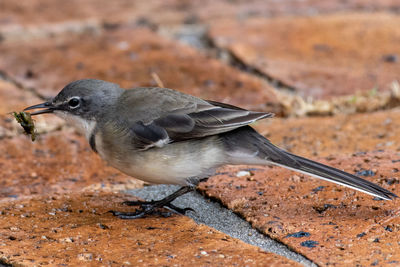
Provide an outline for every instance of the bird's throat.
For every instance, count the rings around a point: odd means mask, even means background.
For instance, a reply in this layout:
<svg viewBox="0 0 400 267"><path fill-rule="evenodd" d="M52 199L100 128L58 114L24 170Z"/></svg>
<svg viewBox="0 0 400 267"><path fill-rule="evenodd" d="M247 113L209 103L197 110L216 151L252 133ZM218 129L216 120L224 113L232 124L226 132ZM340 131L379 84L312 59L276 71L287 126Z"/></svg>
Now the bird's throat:
<svg viewBox="0 0 400 267"><path fill-rule="evenodd" d="M57 111L53 112L59 117L65 120L68 124L72 126L80 133L85 136L88 141L89 141L93 131L95 129L96 125L96 121L94 120L88 120L78 116L74 115L61 111Z"/></svg>

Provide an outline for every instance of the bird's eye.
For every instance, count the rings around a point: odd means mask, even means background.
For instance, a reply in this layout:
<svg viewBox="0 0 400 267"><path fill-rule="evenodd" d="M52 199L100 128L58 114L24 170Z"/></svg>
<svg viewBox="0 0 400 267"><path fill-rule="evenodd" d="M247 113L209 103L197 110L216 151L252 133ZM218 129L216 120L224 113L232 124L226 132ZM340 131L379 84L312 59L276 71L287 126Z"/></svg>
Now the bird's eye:
<svg viewBox="0 0 400 267"><path fill-rule="evenodd" d="M80 104L80 99L78 97L75 97L71 98L68 102L68 104L70 108L77 108Z"/></svg>

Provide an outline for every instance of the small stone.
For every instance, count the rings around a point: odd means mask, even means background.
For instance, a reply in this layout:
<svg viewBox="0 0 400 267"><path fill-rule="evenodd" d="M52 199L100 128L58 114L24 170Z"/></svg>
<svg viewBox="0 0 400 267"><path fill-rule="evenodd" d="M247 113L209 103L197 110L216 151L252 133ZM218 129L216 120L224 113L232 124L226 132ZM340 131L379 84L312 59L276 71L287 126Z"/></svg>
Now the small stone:
<svg viewBox="0 0 400 267"><path fill-rule="evenodd" d="M357 237L360 238L366 235L366 234L367 233L363 232L359 234L357 234Z"/></svg>
<svg viewBox="0 0 400 267"><path fill-rule="evenodd" d="M122 41L117 44L118 49L123 50L127 50L129 47L129 43L125 41Z"/></svg>
<svg viewBox="0 0 400 267"><path fill-rule="evenodd" d="M371 262L371 266L377 266L379 264L379 260L375 260L372 264Z"/></svg>
<svg viewBox="0 0 400 267"><path fill-rule="evenodd" d="M384 227L385 230L391 232L393 232L393 228L392 227L388 225L389 226Z"/></svg>
<svg viewBox="0 0 400 267"><path fill-rule="evenodd" d="M326 186L319 186L317 187L312 189L312 192L316 193L323 190L325 187Z"/></svg>
<svg viewBox="0 0 400 267"><path fill-rule="evenodd" d="M106 230L104 229L108 229L110 228L106 225L101 223L97 223L98 227L101 227L99 228Z"/></svg>
<svg viewBox="0 0 400 267"><path fill-rule="evenodd" d="M73 238L68 237L64 238L61 238L59 241L62 243L71 243L75 241L72 239Z"/></svg>
<svg viewBox="0 0 400 267"><path fill-rule="evenodd" d="M310 233L302 231L300 231L295 233L289 234L285 237L296 237L294 238L309 237L310 235Z"/></svg>
<svg viewBox="0 0 400 267"><path fill-rule="evenodd" d="M93 254L91 253L80 253L82 254L78 254L77 256L79 260L84 261L92 261L93 259Z"/></svg>
<svg viewBox="0 0 400 267"><path fill-rule="evenodd" d="M383 56L382 59L384 62L391 63L396 63L398 60L398 56L395 54L387 54Z"/></svg>
<svg viewBox="0 0 400 267"><path fill-rule="evenodd" d="M250 176L252 174L248 171L240 171L236 173L236 177Z"/></svg>
<svg viewBox="0 0 400 267"><path fill-rule="evenodd" d="M373 170L361 170L356 173L357 176L364 176L366 177L375 176L376 172L376 169L371 169Z"/></svg>
<svg viewBox="0 0 400 267"><path fill-rule="evenodd" d="M300 245L305 247L312 248L316 247L319 243L319 242L311 240L306 240L308 241L301 242Z"/></svg>
<svg viewBox="0 0 400 267"><path fill-rule="evenodd" d="M300 182L300 176L297 175L293 175L291 178L292 181L295 182Z"/></svg>

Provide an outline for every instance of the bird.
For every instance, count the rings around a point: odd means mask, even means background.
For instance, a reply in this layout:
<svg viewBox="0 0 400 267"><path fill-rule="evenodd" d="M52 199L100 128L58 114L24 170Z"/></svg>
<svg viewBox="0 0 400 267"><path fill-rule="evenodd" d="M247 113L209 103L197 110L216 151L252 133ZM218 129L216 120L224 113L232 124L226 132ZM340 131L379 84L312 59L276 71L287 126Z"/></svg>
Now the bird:
<svg viewBox="0 0 400 267"><path fill-rule="evenodd" d="M95 79L84 79L71 82L62 89L52 100L25 108L24 111L33 110L31 116L48 113L52 113L64 119L85 136L92 150L113 167L128 175L152 184L170 184L181 185L180 189L168 196L159 200L145 201L124 201L125 205L140 207L132 212L110 211L121 219L132 219L139 218L155 212L159 208L164 207L181 214L193 209L177 207L171 203L176 198L194 190L199 183L213 175L218 167L225 165L275 165L351 188L385 200L391 200L398 195L371 182L346 172L288 152L276 146L249 125L259 120L273 117L274 113L252 111L228 104L200 98L171 89L156 87L143 87L124 89L117 84Z"/></svg>

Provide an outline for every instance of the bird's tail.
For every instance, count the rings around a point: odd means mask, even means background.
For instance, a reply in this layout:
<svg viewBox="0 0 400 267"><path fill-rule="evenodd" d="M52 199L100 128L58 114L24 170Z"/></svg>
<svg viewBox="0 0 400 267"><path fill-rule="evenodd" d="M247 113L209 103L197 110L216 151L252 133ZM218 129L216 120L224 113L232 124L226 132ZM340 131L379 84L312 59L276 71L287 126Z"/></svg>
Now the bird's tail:
<svg viewBox="0 0 400 267"><path fill-rule="evenodd" d="M239 137L241 139L239 143L247 142L246 151L238 146L233 150L236 157L241 154L243 159L243 154L253 155L253 161L256 156L258 165L264 160L268 163L279 166L302 173L321 179L349 187L354 189L383 199L390 200L397 197L397 195L373 183L351 174L329 166L301 157L285 151L277 147L271 143L265 138L249 127L243 127L242 129L238 130L235 136ZM248 158L242 163L251 164L252 160ZM238 151L242 151L246 153L239 153ZM238 158L235 163L239 163ZM229 141L230 136L227 137Z"/></svg>
<svg viewBox="0 0 400 267"><path fill-rule="evenodd" d="M321 179L339 184L383 199L390 200L397 197L397 195L383 188L378 185L356 176L346 172L340 170L305 158L295 155L289 153L281 150L282 153L286 153L295 160L294 164L283 165L277 162L270 161L272 164L280 166L312 176Z"/></svg>

